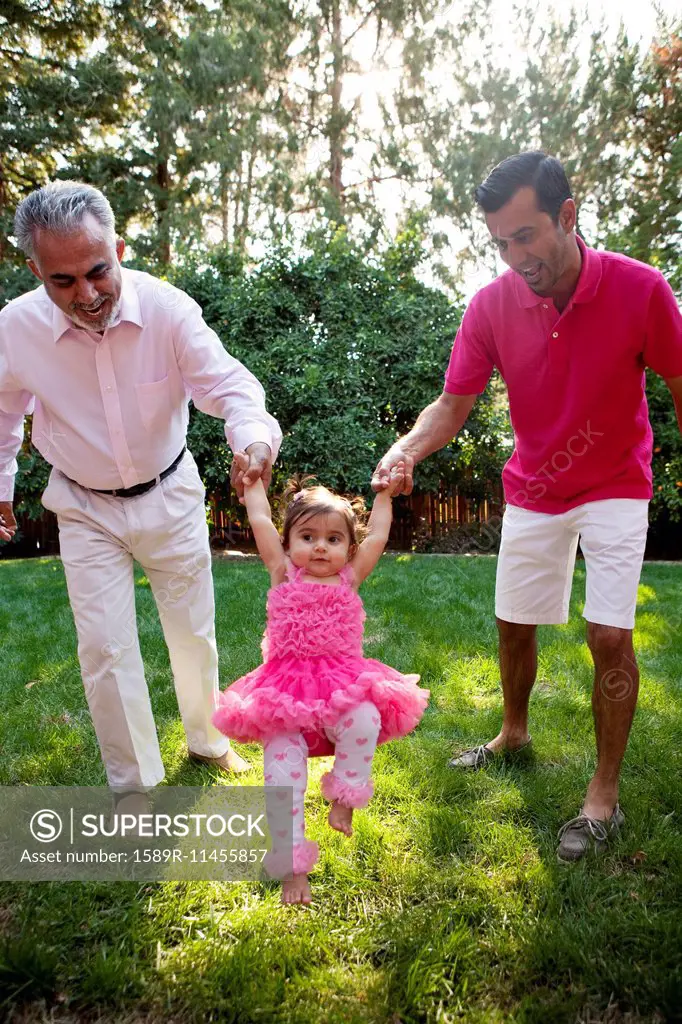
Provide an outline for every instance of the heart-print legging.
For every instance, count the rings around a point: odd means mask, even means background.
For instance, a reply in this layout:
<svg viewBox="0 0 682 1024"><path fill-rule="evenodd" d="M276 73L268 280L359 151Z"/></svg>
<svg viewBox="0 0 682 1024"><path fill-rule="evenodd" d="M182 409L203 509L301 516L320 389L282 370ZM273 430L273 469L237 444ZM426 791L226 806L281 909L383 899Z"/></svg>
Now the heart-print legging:
<svg viewBox="0 0 682 1024"><path fill-rule="evenodd" d="M317 861L319 853L317 843L305 839L304 800L308 778L308 746L301 732L287 732L268 740L264 746L264 764L267 815L272 847L264 862L268 873L273 877L281 878L290 873L307 873ZM373 793L373 783L370 777L372 762L381 726L380 712L372 702L363 702L340 716L337 722L324 731L336 748L333 769L321 778L321 790L324 797L347 807L360 808L367 805ZM276 792L267 792L273 787L293 787L293 803L287 799L288 793L281 788Z"/></svg>

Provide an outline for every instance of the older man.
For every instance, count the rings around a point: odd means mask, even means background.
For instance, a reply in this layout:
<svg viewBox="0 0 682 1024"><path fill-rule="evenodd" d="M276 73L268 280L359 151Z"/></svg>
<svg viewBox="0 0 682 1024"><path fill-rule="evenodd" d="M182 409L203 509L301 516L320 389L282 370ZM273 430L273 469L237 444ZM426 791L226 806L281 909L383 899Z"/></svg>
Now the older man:
<svg viewBox="0 0 682 1024"><path fill-rule="evenodd" d="M242 364L227 354L215 333L203 321L200 308L189 296L147 274L120 267L125 242L116 236L112 208L97 188L60 180L30 194L16 210L15 234L41 286L9 303L0 313L0 539L9 540L17 528L12 509L16 455L22 441L24 415L33 412L32 442L53 467L42 502L58 516L61 553L78 636L78 653L88 702L110 786L123 791L153 787L165 776L137 636L132 559L142 564L153 590L166 640L190 757L230 772L249 769L210 722L218 686L211 562L202 482L186 443L189 397L201 411L223 419L229 445L249 452L248 478L269 481L281 437L277 422L266 412L262 386ZM243 495L244 475L233 473L233 483Z"/></svg>
<svg viewBox="0 0 682 1024"><path fill-rule="evenodd" d="M682 399L682 321L671 289L658 270L620 255L591 249L576 235L576 208L561 163L537 151L507 158L491 172L475 194L494 242L509 270L473 297L457 335L441 396L421 413L414 428L394 445L377 466L373 487L385 488L391 467L400 459L407 465L405 492L411 492L413 465L450 441L458 433L496 366L507 385L516 447L503 472L506 507L497 572L496 605L504 714L501 731L493 740L462 752L450 761L452 768L473 769L529 744L528 705L536 674L536 625L566 622L574 562L579 537L587 571L587 639L595 666L593 704L598 760L581 813L560 829L559 860L578 860L591 845L600 848L624 820L618 804L619 773L637 701L638 673L632 641L638 583L646 538L651 482L652 434L647 415L644 367L663 375L679 410Z"/></svg>

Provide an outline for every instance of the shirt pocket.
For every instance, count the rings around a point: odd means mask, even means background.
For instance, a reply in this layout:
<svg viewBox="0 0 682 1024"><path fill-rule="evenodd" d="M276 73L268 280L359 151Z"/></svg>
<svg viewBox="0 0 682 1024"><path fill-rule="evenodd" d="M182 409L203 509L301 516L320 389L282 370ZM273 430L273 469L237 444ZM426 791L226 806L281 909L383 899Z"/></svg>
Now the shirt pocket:
<svg viewBox="0 0 682 1024"><path fill-rule="evenodd" d="M170 423L172 413L171 390L168 375L160 380L146 383L139 383L135 385L138 406L144 427L150 432L155 432Z"/></svg>

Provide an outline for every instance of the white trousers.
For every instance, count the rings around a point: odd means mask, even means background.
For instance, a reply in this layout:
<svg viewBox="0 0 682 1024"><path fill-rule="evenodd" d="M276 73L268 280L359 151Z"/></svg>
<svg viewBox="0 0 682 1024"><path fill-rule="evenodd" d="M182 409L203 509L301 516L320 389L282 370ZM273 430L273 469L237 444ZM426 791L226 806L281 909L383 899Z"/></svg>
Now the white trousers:
<svg viewBox="0 0 682 1024"><path fill-rule="evenodd" d="M145 494L129 499L97 494L74 483L54 468L42 501L58 518L61 555L78 637L78 653L86 695L110 786L120 788L147 788L159 784L165 775L138 640L133 571L134 558L142 565L153 591L170 657L178 703L190 751L207 756L220 757L229 747L229 741L210 723L218 692L218 666L214 622L214 594L204 501L205 491L192 455L187 451L175 472Z"/></svg>
<svg viewBox="0 0 682 1024"><path fill-rule="evenodd" d="M644 499L603 499L578 506L565 513L551 515L507 505L503 519L501 547L497 567L496 598L496 616L504 621L531 624L561 624L567 622L577 546L579 539L586 569L586 598L583 616L589 622L631 630L634 626L638 588L648 529L648 501Z"/></svg>

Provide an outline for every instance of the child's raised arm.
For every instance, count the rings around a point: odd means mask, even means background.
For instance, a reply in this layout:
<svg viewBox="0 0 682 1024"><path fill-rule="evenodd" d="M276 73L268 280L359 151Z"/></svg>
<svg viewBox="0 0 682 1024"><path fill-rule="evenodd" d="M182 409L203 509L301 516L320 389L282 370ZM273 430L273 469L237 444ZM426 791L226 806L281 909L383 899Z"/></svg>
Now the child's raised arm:
<svg viewBox="0 0 682 1024"><path fill-rule="evenodd" d="M258 479L254 484L245 486L244 497L250 526L253 532L258 551L271 577L281 574L285 571L286 561L279 534L272 521L271 511L267 495L262 480ZM235 452L234 457L240 470L247 470L249 463L248 455L241 452Z"/></svg>
<svg viewBox="0 0 682 1024"><path fill-rule="evenodd" d="M392 520L392 500L394 495L400 492L404 481L404 463L399 463L392 468L388 487L376 494L368 524L368 533L350 563L358 585L369 575L376 565L384 550L389 536Z"/></svg>

